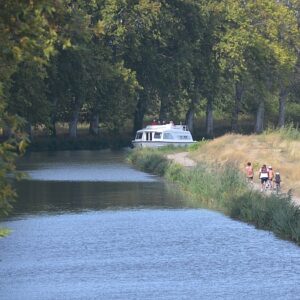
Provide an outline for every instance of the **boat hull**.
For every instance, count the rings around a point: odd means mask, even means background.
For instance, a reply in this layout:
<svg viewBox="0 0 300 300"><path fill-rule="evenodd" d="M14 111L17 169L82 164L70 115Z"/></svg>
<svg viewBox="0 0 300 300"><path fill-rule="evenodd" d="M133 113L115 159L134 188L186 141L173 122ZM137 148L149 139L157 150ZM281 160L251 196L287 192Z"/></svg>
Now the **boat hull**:
<svg viewBox="0 0 300 300"><path fill-rule="evenodd" d="M157 148L169 146L179 147L183 147L191 145L195 143L195 141L184 141L180 142L168 141L137 141L133 140L132 143L134 148Z"/></svg>

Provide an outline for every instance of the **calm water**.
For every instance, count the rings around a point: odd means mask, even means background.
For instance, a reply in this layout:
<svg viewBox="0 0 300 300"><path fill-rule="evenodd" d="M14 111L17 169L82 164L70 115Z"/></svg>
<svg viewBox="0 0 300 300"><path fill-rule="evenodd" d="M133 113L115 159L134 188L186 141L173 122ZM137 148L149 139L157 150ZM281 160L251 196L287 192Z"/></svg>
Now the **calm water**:
<svg viewBox="0 0 300 300"><path fill-rule="evenodd" d="M19 168L27 171L30 177L16 185L20 196L14 215L1 224L14 230L9 237L0 240L0 299L300 299L300 248L291 243L277 239L272 234L232 220L218 213L207 210L191 208L178 194L172 186L168 186L158 178L135 170L124 163L124 153L87 151L83 152L62 152L54 154L34 154L20 162Z"/></svg>

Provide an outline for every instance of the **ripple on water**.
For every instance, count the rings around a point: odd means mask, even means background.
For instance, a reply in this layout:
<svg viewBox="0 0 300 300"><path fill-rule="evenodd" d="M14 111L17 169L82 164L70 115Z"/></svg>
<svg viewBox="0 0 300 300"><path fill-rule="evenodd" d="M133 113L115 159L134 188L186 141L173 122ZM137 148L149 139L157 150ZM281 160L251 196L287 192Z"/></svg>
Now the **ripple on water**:
<svg viewBox="0 0 300 300"><path fill-rule="evenodd" d="M6 225L14 229L14 233L9 237L1 241L1 266L0 271L1 299L129 299L289 299L297 299L300 293L299 279L300 273L300 255L299 248L289 242L278 240L270 233L256 230L251 226L231 220L217 213L205 210L183 209L142 209L140 210L125 210L103 211L74 214L42 216L7 222Z"/></svg>

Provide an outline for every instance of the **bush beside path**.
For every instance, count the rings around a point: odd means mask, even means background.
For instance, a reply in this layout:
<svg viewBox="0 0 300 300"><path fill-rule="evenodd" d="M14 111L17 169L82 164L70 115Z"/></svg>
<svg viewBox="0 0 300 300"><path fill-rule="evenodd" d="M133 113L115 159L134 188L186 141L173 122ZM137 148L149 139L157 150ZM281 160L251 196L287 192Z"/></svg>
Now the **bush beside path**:
<svg viewBox="0 0 300 300"><path fill-rule="evenodd" d="M189 152L185 151L185 152L174 153L170 154L167 155L167 159L171 160L178 164L188 168L197 166L197 162L193 160L193 159L189 157ZM296 196L292 196L292 198L293 202L299 206L300 206L300 198ZM260 184L258 183L252 183L254 184L250 185L250 189L252 186L255 190L260 191ZM268 190L263 193L267 193L269 196L272 192Z"/></svg>

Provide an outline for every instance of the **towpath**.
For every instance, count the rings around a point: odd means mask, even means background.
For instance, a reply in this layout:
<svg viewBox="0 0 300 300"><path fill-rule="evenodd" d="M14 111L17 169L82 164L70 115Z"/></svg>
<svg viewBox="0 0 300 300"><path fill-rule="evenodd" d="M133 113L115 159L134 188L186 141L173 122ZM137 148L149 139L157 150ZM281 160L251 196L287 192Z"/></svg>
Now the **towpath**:
<svg viewBox="0 0 300 300"><path fill-rule="evenodd" d="M197 163L193 160L188 157L188 152L181 152L179 153L171 154L167 155L167 158L174 161L179 164L186 167L192 167L196 166Z"/></svg>
<svg viewBox="0 0 300 300"><path fill-rule="evenodd" d="M179 164L186 167L193 167L197 165L197 164L195 161L188 157L189 152L179 152L181 153L176 153L167 155L167 158L174 161ZM300 206L300 198L295 196L293 196L293 202L298 205ZM255 189L260 190L260 185L255 183L254 185Z"/></svg>

